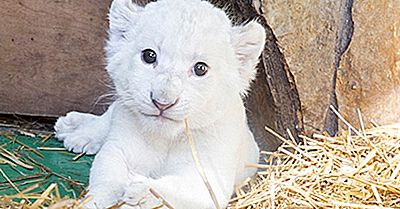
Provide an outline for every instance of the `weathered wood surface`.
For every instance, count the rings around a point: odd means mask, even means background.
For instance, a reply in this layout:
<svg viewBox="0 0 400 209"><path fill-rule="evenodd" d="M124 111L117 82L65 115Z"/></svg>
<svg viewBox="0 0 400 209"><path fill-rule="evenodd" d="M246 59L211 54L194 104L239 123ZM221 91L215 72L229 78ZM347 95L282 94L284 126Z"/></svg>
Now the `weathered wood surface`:
<svg viewBox="0 0 400 209"><path fill-rule="evenodd" d="M351 16L353 0L339 0L335 1L327 0L314 1L304 0L291 1L285 0L280 1L272 0L263 0L263 13L278 39L279 45L285 56L289 67L294 76L301 101L305 132L310 134L316 131L327 131L332 135L336 133L338 129L338 120L335 114L329 110L329 104L337 107L336 92L336 75L342 55L346 50L351 38L353 28Z"/></svg>
<svg viewBox="0 0 400 209"><path fill-rule="evenodd" d="M342 114L356 127L360 127L360 125L357 109L361 110L364 122L368 125L371 120L381 125L391 124L400 122L400 11L400 0L382 0L380 1L354 1L353 9L354 33L349 48L345 53L341 60L338 72L337 91L339 108ZM342 129L347 127L343 124L341 124Z"/></svg>
<svg viewBox="0 0 400 209"><path fill-rule="evenodd" d="M103 47L106 34L107 23L106 19L109 1L86 0L82 1L71 1L63 0L59 1L11 0L1 0L0 6L0 112L39 115L59 115L71 110L92 111L97 97L105 93L107 88L104 84L105 73L103 65Z"/></svg>

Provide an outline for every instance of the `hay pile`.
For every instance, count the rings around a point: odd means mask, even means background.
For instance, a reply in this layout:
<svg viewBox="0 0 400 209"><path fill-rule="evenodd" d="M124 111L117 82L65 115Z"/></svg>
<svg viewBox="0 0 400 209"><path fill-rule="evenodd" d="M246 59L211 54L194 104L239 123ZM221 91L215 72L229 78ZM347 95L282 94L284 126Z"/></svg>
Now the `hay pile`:
<svg viewBox="0 0 400 209"><path fill-rule="evenodd" d="M282 139L284 143L277 152L271 153L264 152L269 165L257 166L262 169L256 181L248 183L249 193L238 189L237 196L231 203L229 209L290 208L394 208L400 208L400 124L390 126L378 127L366 131L364 130L358 131L350 126L350 130L335 138L316 134L312 138L301 136L304 140L304 145L296 145L293 141Z"/></svg>

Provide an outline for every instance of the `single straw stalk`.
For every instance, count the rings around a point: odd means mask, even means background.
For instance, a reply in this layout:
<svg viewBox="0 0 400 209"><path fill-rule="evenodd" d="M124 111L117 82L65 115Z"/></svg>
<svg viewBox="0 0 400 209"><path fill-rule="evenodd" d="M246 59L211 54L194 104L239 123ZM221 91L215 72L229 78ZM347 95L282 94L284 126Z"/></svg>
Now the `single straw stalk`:
<svg viewBox="0 0 400 209"><path fill-rule="evenodd" d="M192 134L189 128L188 120L186 118L185 121L185 132L187 136L189 143L191 147L193 159L194 159L196 167L204 183L207 188L216 208L217 209L221 209L215 194L208 180L204 170L200 162L199 156L196 148Z"/></svg>

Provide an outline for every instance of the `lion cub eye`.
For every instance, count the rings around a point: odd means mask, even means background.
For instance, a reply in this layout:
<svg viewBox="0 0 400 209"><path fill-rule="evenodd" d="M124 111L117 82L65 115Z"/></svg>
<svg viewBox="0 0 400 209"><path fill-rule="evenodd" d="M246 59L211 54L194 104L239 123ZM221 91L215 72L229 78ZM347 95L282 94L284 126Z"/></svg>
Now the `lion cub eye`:
<svg viewBox="0 0 400 209"><path fill-rule="evenodd" d="M155 51L151 49L146 49L142 51L142 59L145 63L150 64L152 64L156 62L157 60L157 55Z"/></svg>
<svg viewBox="0 0 400 209"><path fill-rule="evenodd" d="M203 62L198 62L198 64L197 62L193 68L194 73L198 76L203 76L207 74L208 70L208 68L209 68L207 64Z"/></svg>

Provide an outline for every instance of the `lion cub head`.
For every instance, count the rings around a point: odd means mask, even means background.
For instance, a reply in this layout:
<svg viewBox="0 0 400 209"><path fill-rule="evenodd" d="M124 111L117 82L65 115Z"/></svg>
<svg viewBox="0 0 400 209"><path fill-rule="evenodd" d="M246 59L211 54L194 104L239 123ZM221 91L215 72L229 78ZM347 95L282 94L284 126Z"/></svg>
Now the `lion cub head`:
<svg viewBox="0 0 400 209"><path fill-rule="evenodd" d="M170 133L176 133L183 128L182 123L185 118L189 119L193 127L198 127L206 126L223 116L226 109L234 102L242 101L239 99L247 90L256 73L255 66L264 47L265 33L261 25L253 21L241 26L233 26L226 14L206 1L196 0L162 0L150 3L144 7L137 6L129 0L114 0L109 13L109 38L106 49L107 69L115 85L119 101L136 116L142 127L148 131L160 132L164 130Z"/></svg>

